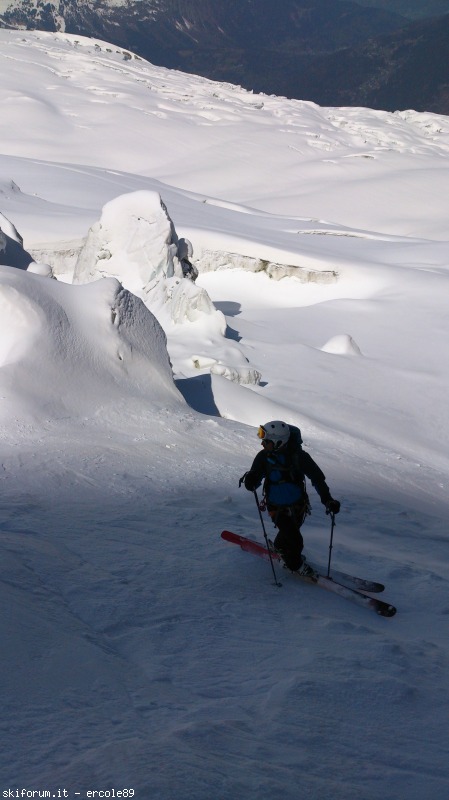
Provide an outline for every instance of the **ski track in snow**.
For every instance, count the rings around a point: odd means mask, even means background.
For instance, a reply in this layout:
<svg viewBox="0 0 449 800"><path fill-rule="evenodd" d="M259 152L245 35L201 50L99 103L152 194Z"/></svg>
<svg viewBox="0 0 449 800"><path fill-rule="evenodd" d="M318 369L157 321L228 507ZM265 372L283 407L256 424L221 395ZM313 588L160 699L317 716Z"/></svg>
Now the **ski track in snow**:
<svg viewBox="0 0 449 800"><path fill-rule="evenodd" d="M21 782L36 785L70 785L78 791L101 785L130 785L142 796L205 798L214 790L217 797L297 797L296 779L307 796L317 798L329 789L329 768L339 777L331 781L333 796L374 798L379 790L384 797L443 797L446 785L444 704L447 667L447 577L437 569L446 544L437 527L423 545L434 553L435 571L418 566L414 541L412 562L406 560L411 541L432 521L417 513L397 530L402 511L387 503L375 532L370 523L375 511L362 504L348 510L350 523L337 520L335 561L386 580L386 598L398 606L398 615L390 622L282 575L283 588L274 588L269 567L219 540L219 522L260 537L256 510L234 491L235 477L211 460L207 476L197 455L188 472L191 487L183 487L184 465L172 463L174 487L169 495L156 491L145 475L146 444L140 444L133 459L125 441L122 454L80 442L85 455L81 474L68 465L80 456L36 447L34 464L51 478L48 494L12 496L1 510L2 584L7 591L8 613L2 624L29 626L13 632L14 651L6 653L10 668L5 683L11 697L21 696L22 713L17 716L14 699L6 703L3 720L7 786ZM326 519L317 515L306 529L306 541L325 562L328 536ZM419 634L432 614L432 640ZM383 553L395 546L396 567ZM428 748L432 754L432 769L425 767ZM44 678L48 670L54 678L50 686ZM426 731L426 749L422 745L422 726Z"/></svg>

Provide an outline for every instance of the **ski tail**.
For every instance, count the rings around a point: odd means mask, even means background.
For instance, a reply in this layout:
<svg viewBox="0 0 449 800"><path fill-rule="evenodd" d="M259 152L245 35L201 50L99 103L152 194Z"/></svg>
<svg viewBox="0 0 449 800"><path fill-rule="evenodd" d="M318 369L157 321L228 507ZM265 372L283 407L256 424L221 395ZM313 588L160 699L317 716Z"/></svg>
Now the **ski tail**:
<svg viewBox="0 0 449 800"><path fill-rule="evenodd" d="M249 552L262 558L268 562L270 559L270 554L273 559L280 561L279 555L274 551L269 551L265 546L238 534L226 530L221 533L221 538L232 543L239 545L244 552Z"/></svg>

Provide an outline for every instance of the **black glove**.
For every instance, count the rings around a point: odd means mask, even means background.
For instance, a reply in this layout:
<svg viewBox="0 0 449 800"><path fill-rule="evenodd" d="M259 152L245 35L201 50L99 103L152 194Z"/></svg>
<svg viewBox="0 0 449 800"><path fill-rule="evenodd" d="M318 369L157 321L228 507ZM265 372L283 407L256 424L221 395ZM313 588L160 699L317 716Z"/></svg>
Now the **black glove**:
<svg viewBox="0 0 449 800"><path fill-rule="evenodd" d="M254 474L249 471L244 478L244 482L245 488L249 491L253 492L257 489L260 484L260 481L258 481Z"/></svg>
<svg viewBox="0 0 449 800"><path fill-rule="evenodd" d="M331 498L327 501L326 506L326 512L329 513L334 514L338 514L341 506L339 501Z"/></svg>

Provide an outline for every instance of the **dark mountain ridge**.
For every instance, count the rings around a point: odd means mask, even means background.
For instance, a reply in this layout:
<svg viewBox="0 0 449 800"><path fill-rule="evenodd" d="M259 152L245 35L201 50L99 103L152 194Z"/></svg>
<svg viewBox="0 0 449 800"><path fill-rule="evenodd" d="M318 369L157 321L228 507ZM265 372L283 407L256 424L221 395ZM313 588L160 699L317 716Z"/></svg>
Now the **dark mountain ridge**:
<svg viewBox="0 0 449 800"><path fill-rule="evenodd" d="M322 105L360 105L392 111L400 109L412 109L449 115L449 14L442 17L408 25L405 29L380 37L372 39L355 48L348 49L313 61L299 79L300 89L296 84L294 91L300 91L304 99L312 99Z"/></svg>
<svg viewBox="0 0 449 800"><path fill-rule="evenodd" d="M15 27L22 26L29 29L64 30L69 33L98 36L98 31L108 32L111 43L128 43L137 40L140 47L146 40L146 50L164 51L164 59L170 58L182 68L186 59L185 50L193 47L201 49L215 47L223 49L282 48L296 48L308 53L330 53L342 47L352 46L372 36L395 30L406 23L405 17L384 10L365 8L350 0L275 0L123 0L118 4L109 0L61 0L54 2L27 0L11 0L11 4L3 15L4 22ZM168 43L176 52L168 53Z"/></svg>
<svg viewBox="0 0 449 800"><path fill-rule="evenodd" d="M414 23L391 11L344 0L249 0L121 0L60 0L52 2L29 0L13 0L0 19L0 25L30 29L56 30L103 39L163 66L238 84L255 91L314 101L322 105L366 105L390 110L409 108L448 113L448 37L449 16ZM449 0L429 0L428 6L437 2L449 4ZM390 6L395 0L378 0Z"/></svg>

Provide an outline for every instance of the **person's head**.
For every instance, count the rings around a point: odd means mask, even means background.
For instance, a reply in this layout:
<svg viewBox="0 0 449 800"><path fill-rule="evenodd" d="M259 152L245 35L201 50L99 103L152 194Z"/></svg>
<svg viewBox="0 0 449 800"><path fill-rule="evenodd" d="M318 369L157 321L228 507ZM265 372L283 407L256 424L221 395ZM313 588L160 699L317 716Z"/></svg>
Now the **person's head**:
<svg viewBox="0 0 449 800"><path fill-rule="evenodd" d="M290 436L290 430L288 424L279 420L275 420L260 426L258 430L258 437L261 439L262 445L266 450L271 451L277 450L286 445Z"/></svg>

